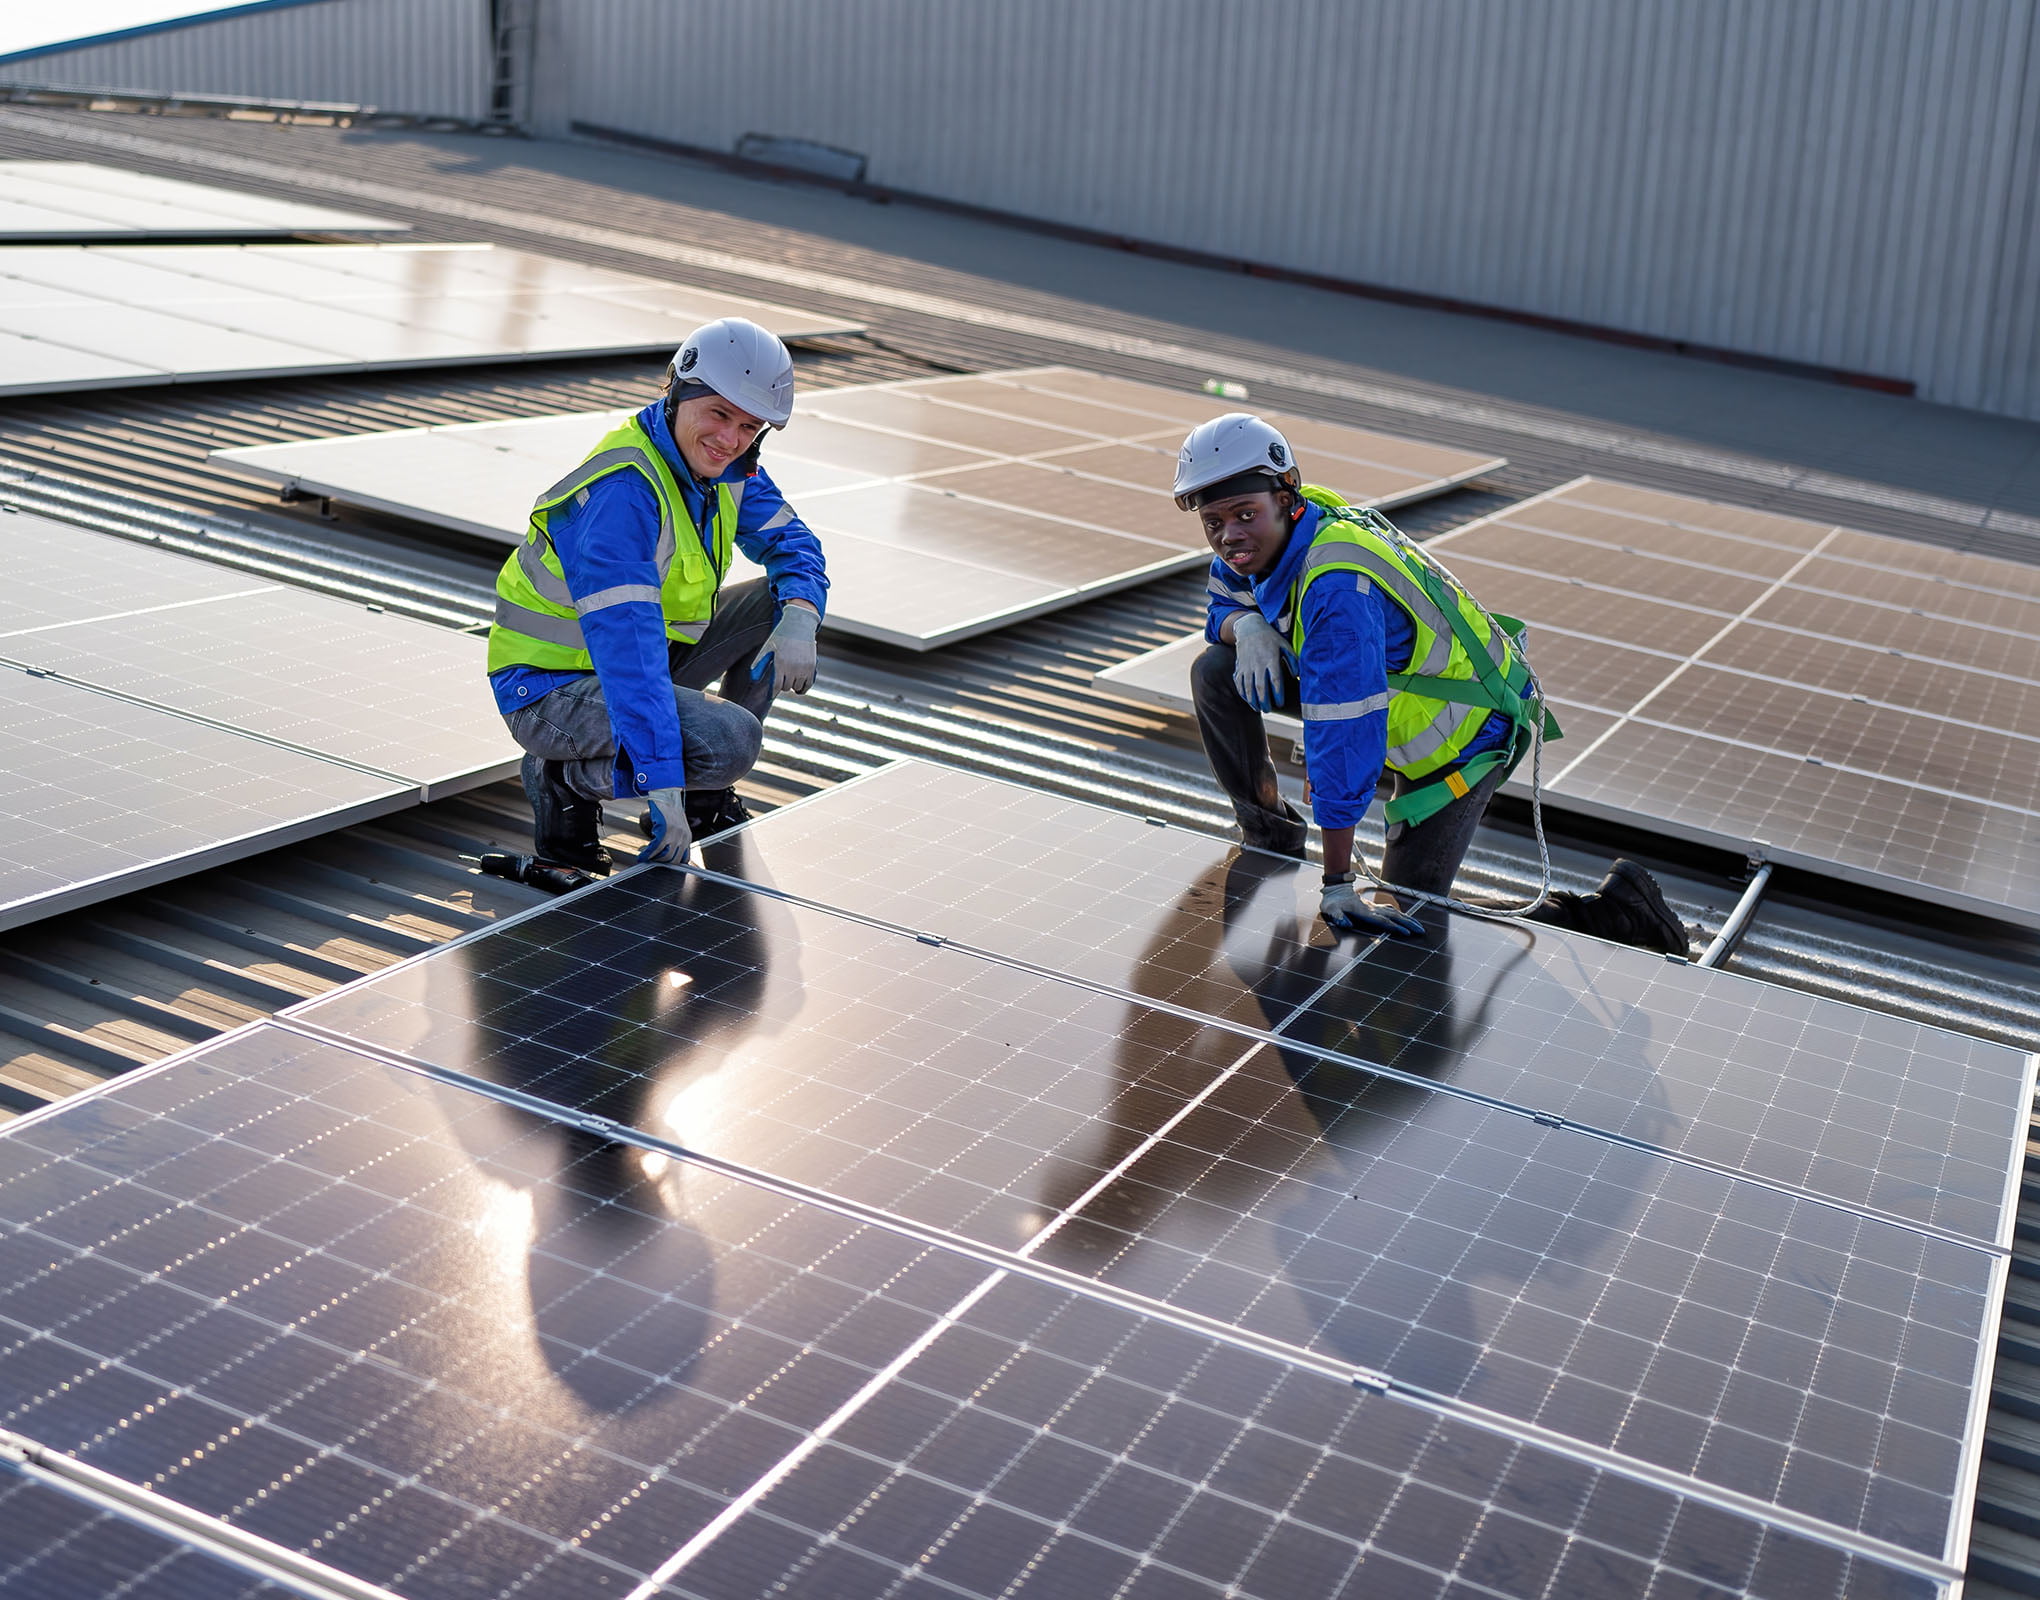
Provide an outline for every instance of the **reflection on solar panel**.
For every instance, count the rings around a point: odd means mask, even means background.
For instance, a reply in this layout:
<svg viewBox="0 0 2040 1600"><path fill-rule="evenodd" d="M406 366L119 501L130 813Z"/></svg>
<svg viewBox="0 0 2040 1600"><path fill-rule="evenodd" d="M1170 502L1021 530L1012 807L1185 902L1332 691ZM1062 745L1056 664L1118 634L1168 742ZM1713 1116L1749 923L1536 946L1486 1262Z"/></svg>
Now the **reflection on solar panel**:
<svg viewBox="0 0 2040 1600"><path fill-rule="evenodd" d="M1538 626L1532 650L1553 700L1599 714L1592 734L1553 748L1547 786L1559 800L1714 842L1759 843L1768 855L2040 926L2040 574L2027 566L1585 478L1432 542L1476 592Z"/></svg>
<svg viewBox="0 0 2040 1600"><path fill-rule="evenodd" d="M1429 542L1478 597L1533 624L1532 656L1567 732L1547 756L1545 790L1555 802L1871 883L2040 926L2040 574L2030 567L1584 478ZM1093 682L1126 699L1186 711L1190 668L1204 643L1193 635L1100 671ZM1279 712L1268 719L1271 734L1300 740L1301 723Z"/></svg>
<svg viewBox="0 0 2040 1600"><path fill-rule="evenodd" d="M398 234L410 231L407 223L295 201L285 201L90 163L13 160L0 162L0 243L87 242L109 239L194 239L346 233Z"/></svg>
<svg viewBox="0 0 2040 1600"><path fill-rule="evenodd" d="M1037 1558L1085 1575L1147 1560L1250 1594L1336 1593L1370 1527L1378 1559L1490 1583L1505 1593L1635 1594L1637 1569L1596 1553L1626 1579L1547 1590L1594 1470L1725 1519L1720 1583L1753 1594L1775 1580L1753 1543L1806 1534L1807 1593L1931 1592L1958 1567L2034 1063L2013 1051L1550 931L1451 918L1421 947L1337 944L1317 925L1294 863L946 769L904 763L710 843L700 874L637 873L294 1010L290 1027L797 1196L1003 1269L929 1348L895 1365L830 1435L681 1547L681 1593L747 1595L796 1570L827 1592L940 1556L966 1593L996 1593ZM1431 1483L1417 1518L1357 1489L1391 1458L1427 1460L1441 1428L1519 1479L1509 1540L1545 1552L1502 1581L1464 1484ZM1255 1408L1329 1370L1431 1411L1428 1421L1374 1407L1364 1424L1321 1395L1320 1434ZM1297 1513L1317 1470L1347 1517ZM917 1545L897 1519L951 1504ZM1119 1550L1065 1542L1119 1525ZM1250 1483L1267 1514L1223 1510ZM1366 1440L1357 1465L1313 1453ZM1130 1456L1125 1479L1083 1450ZM1838 1549L1876 1558L1844 1575Z"/></svg>
<svg viewBox="0 0 2040 1600"><path fill-rule="evenodd" d="M925 1578L963 1595L1227 1594L1285 1600L1353 1593L1672 1596L1709 1583L1760 1597L1934 1595L1932 1576L1342 1382L1338 1371L1246 1349L1049 1281L1016 1253L1004 1267L379 1062L267 1024L0 1136L1 1415L17 1432L398 1594L871 1595Z"/></svg>
<svg viewBox="0 0 2040 1600"><path fill-rule="evenodd" d="M0 737L8 748L0 807L6 842L0 849L0 927L12 925L507 775L519 756L488 695L479 640L18 512L0 518Z"/></svg>
<svg viewBox="0 0 2040 1600"><path fill-rule="evenodd" d="M0 394L143 384L669 349L703 320L747 315L789 340L855 329L843 320L484 244L13 246L0 255Z"/></svg>
<svg viewBox="0 0 2040 1600"><path fill-rule="evenodd" d="M832 581L830 627L917 650L932 648L1208 560L1202 536L1166 493L1183 430L1219 409L1203 397L1059 367L878 385L801 396L793 423L767 445L768 470L825 543ZM522 540L535 495L579 459L621 413L593 413L285 443L218 451L213 458L255 479L493 539ZM1354 499L1391 506L1434 494L1503 465L1496 459L1297 417L1280 422L1337 465L1338 480Z"/></svg>

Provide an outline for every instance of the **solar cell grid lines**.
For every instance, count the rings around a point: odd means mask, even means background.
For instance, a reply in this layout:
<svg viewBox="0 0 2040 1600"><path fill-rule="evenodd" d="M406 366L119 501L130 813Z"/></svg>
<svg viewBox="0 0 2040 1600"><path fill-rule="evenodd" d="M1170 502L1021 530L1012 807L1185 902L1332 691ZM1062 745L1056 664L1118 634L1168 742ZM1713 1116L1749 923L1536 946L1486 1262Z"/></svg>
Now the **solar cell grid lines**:
<svg viewBox="0 0 2040 1600"><path fill-rule="evenodd" d="M700 322L727 315L745 315L789 339L855 330L843 320L488 245L340 244L299 245L14 245L0 257L0 394L22 394L66 389L669 349Z"/></svg>
<svg viewBox="0 0 2040 1600"><path fill-rule="evenodd" d="M481 641L434 626L220 569L196 560L20 512L0 520L0 737L9 751L0 811L7 824L0 860L0 926L16 924L507 775L518 758L485 687Z"/></svg>
<svg viewBox="0 0 2040 1600"><path fill-rule="evenodd" d="M288 237L309 234L402 234L411 230L407 223L296 201L282 201L223 188L83 162L11 160L0 162L0 244L111 240Z"/></svg>
<svg viewBox="0 0 2040 1600"><path fill-rule="evenodd" d="M136 1600L145 1596L184 1597L188 1600L291 1600L297 1591L261 1579L179 1541L142 1526L0 1461L0 1588L49 1600Z"/></svg>
<svg viewBox="0 0 2040 1600"><path fill-rule="evenodd" d="M2034 1065L2008 1051L1919 1029L1583 941L1455 920L1420 949L1333 943L1312 921L1292 863L942 768L907 763L777 812L709 845L707 870L634 872L460 942L0 1134L0 1359L1 1424L421 1599L458 1573L523 1593L880 1595L932 1580L957 1593L1317 1595L1934 1595L1956 1574L2003 1256L2015 1131ZM1600 1137L1514 1101L1570 1086L1566 1114L1628 1118ZM1811 1142L1813 1158L1754 1183L1723 1168ZM928 850L934 808L969 820L952 853Z"/></svg>
<svg viewBox="0 0 2040 1600"><path fill-rule="evenodd" d="M1546 752L1544 793L1553 803L2037 927L2040 920L2040 569L1594 479L1581 479L1441 535L1428 545L1484 604L1529 622L1529 655L1567 733ZM1189 708L1188 672L1203 642L1192 636L1102 670L1093 681L1121 697L1178 710ZM1267 721L1277 737L1301 738L1301 724L1279 713Z"/></svg>
<svg viewBox="0 0 2040 1600"><path fill-rule="evenodd" d="M1208 560L1203 536L1167 493L1184 426L1220 409L1211 399L1069 369L1049 368L883 384L800 395L792 423L766 446L764 465L823 541L832 580L828 627L910 649L930 649ZM522 540L532 500L623 414L600 413L236 448L213 458L254 478L489 537ZM1499 460L1334 425L1288 419L1310 430L1349 496L1390 505L1435 493L1502 465ZM740 562L733 577L754 575Z"/></svg>
<svg viewBox="0 0 2040 1600"><path fill-rule="evenodd" d="M1274 1600L1384 1593L1438 1595L1684 1596L1707 1583L1755 1596L1933 1596L1942 1586L1927 1576L1462 1424L1027 1278L1014 1278L685 1165L664 1164L347 1050L262 1026L0 1137L1 1415L36 1438L246 1532L316 1549L326 1564L414 1600L450 1593L751 1595L880 1596L924 1575L963 1595L1230 1594Z"/></svg>
<svg viewBox="0 0 2040 1600"><path fill-rule="evenodd" d="M0 665L0 816L6 819L6 844L0 848L0 925L10 926L349 823L408 802L410 791L400 782L184 720L68 683Z"/></svg>

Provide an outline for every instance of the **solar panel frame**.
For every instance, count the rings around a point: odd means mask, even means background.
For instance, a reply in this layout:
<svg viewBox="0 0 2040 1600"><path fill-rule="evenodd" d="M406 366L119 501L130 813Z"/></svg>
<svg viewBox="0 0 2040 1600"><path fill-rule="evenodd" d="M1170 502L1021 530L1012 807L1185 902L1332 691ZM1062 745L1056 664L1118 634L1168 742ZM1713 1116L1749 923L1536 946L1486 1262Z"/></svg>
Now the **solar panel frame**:
<svg viewBox="0 0 2040 1600"><path fill-rule="evenodd" d="M887 382L804 395L788 428L769 442L766 467L825 543L834 581L825 627L907 650L936 648L1209 561L1207 544L1165 491L1178 438L1167 413L1208 416L1215 402L1057 367ZM221 450L210 458L232 472L299 494L340 500L492 540L519 543L528 525L529 498L627 413L605 412ZM1315 423L1324 439L1352 437L1355 451L1406 452L1420 465L1407 471L1375 461L1369 467L1387 486L1376 500L1389 505L1439 492L1503 465L1502 460ZM1096 378L1116 400L1083 399L1081 391ZM919 529L881 509L887 502L920 516ZM1148 397L1150 411L1117 403L1131 395ZM756 575L739 559L732 582Z"/></svg>
<svg viewBox="0 0 2040 1600"><path fill-rule="evenodd" d="M16 245L0 256L0 340L44 347L39 361L5 369L0 394L133 384L166 383L667 350L698 323L725 315L746 315L792 341L860 330L855 322L488 245L386 244ZM267 322L270 333L245 331Z"/></svg>
<svg viewBox="0 0 2040 1600"><path fill-rule="evenodd" d="M9 721L12 828L0 867L0 927L15 925L508 776L522 759L483 685L481 642L443 628L282 585L251 583L246 574L23 512L0 517L0 686ZM162 850L133 847L131 831L164 838ZM119 807L142 819L129 828Z"/></svg>
<svg viewBox="0 0 2040 1600"><path fill-rule="evenodd" d="M294 237L308 234L399 235L412 231L409 223L293 200L287 201L185 180L170 179L93 162L0 160L0 243L84 242L105 239L180 239Z"/></svg>
<svg viewBox="0 0 2040 1600"><path fill-rule="evenodd" d="M417 803L416 787L168 714L63 681L0 666L0 703L6 707L7 760L0 762L0 812L8 815L8 858L0 863L0 930L139 889ZM52 867L68 840L75 865ZM230 775L240 788L232 798L218 787Z"/></svg>

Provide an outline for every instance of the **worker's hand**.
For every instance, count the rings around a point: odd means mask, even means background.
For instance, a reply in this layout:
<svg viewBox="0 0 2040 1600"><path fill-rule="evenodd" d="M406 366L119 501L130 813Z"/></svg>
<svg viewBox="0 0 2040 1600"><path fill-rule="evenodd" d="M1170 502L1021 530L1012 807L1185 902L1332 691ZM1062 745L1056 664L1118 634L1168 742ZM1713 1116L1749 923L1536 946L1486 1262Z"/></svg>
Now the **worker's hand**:
<svg viewBox="0 0 2040 1600"><path fill-rule="evenodd" d="M1347 873L1325 881L1321 896L1321 915L1330 926L1343 931L1404 937L1421 937L1425 931L1421 922L1391 907L1370 905L1361 898L1355 873Z"/></svg>
<svg viewBox="0 0 2040 1600"><path fill-rule="evenodd" d="M1233 638L1235 653L1234 685L1242 698L1257 711L1265 712L1281 705L1284 698L1283 681L1284 653L1277 632L1258 610L1243 610L1236 613Z"/></svg>
<svg viewBox="0 0 2040 1600"><path fill-rule="evenodd" d="M685 860L692 841L691 829L685 812L685 791L679 787L651 790L646 796L651 833L650 841L637 857L638 863L655 862L677 864Z"/></svg>
<svg viewBox="0 0 2040 1600"><path fill-rule="evenodd" d="M780 617L767 638L751 674L754 679L762 677L769 666L774 669L774 691L804 694L813 686L817 665L816 639L820 619L818 613L804 603L790 602L782 607Z"/></svg>

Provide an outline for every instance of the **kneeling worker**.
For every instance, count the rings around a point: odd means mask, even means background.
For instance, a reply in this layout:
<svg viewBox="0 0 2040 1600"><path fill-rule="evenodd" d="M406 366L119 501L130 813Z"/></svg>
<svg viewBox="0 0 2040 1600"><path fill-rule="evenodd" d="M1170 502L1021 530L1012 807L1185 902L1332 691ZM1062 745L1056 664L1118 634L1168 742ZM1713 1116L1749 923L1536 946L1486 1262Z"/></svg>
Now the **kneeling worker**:
<svg viewBox="0 0 2040 1600"><path fill-rule="evenodd" d="M1328 490L1304 485L1286 439L1259 417L1234 412L1193 429L1180 452L1173 492L1180 508L1196 512L1213 551L1205 651L1192 669L1193 701L1206 753L1251 845L1303 858L1307 824L1279 796L1261 715L1296 694L1303 722L1307 792L1323 837L1322 915L1338 928L1411 937L1424 930L1385 890L1367 897L1352 868L1353 832L1384 775L1391 781L1381 879L1416 894L1446 896L1492 795L1530 748L1532 720L1545 715L1512 632L1487 613L1416 545L1376 513L1356 511ZM1670 953L1685 954L1688 937L1648 873L1632 862L1617 861L1602 886L1587 895L1555 890L1530 919Z"/></svg>
<svg viewBox="0 0 2040 1600"><path fill-rule="evenodd" d="M663 395L597 442L586 461L538 497L525 540L500 571L487 666L499 709L526 755L521 774L534 811L535 855L544 862L606 875L612 862L599 841L601 800L644 795L650 843L639 859L677 863L697 833L716 831L747 816L732 788L758 758L764 716L778 690L806 693L816 674L816 638L828 585L821 548L757 461L765 431L784 427L792 412L794 372L784 344L757 324L733 317L691 333L675 355ZM718 594L736 548L764 567L768 576ZM719 678L719 698L702 692Z"/></svg>

